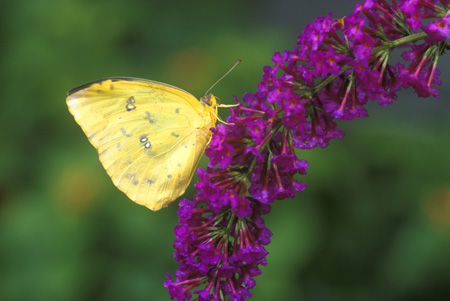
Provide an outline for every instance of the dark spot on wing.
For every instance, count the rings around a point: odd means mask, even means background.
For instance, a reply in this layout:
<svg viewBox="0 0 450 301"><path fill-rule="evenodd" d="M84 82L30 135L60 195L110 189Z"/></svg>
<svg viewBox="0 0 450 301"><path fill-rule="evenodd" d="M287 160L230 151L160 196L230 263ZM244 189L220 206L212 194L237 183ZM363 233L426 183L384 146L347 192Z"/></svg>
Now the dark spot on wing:
<svg viewBox="0 0 450 301"><path fill-rule="evenodd" d="M146 113L145 111L146 117L143 118L146 119L150 122L148 123L151 123L152 124L156 122L156 120L152 115L150 112L146 111Z"/></svg>
<svg viewBox="0 0 450 301"><path fill-rule="evenodd" d="M154 157L158 155L158 154L152 151L151 152L151 148L149 149L147 149L145 153L146 155L150 157Z"/></svg>
<svg viewBox="0 0 450 301"><path fill-rule="evenodd" d="M151 185L155 183L155 181L151 179L145 179L146 182Z"/></svg>
<svg viewBox="0 0 450 301"><path fill-rule="evenodd" d="M174 132L171 132L171 135L176 138L180 137L178 136L180 135Z"/></svg>
<svg viewBox="0 0 450 301"><path fill-rule="evenodd" d="M169 178L172 178L172 176L173 175L169 174L168 173L167 178L171 179Z"/></svg>
<svg viewBox="0 0 450 301"><path fill-rule="evenodd" d="M120 129L124 136L129 137L133 136L132 135L128 133L125 129L126 128L121 127L123 128L120 128Z"/></svg>
<svg viewBox="0 0 450 301"><path fill-rule="evenodd" d="M178 113L176 114L180 113L180 108L176 108L175 113Z"/></svg>

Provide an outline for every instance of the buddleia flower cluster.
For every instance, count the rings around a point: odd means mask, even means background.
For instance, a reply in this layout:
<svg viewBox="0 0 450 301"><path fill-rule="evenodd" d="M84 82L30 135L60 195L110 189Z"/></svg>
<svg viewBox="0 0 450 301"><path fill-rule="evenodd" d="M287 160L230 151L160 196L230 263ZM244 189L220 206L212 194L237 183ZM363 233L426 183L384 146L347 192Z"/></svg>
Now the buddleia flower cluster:
<svg viewBox="0 0 450 301"><path fill-rule="evenodd" d="M266 228L263 216L269 212L274 201L292 197L305 189L306 184L298 179L308 170L308 163L297 156L296 151L327 146L331 139L341 139L345 133L337 128L336 119L348 120L367 116L365 105L369 100L386 106L397 98L397 91L411 86L420 97L439 96L435 85L440 85L438 64L439 58L449 46L446 41L450 36L450 0L369 0L357 5L353 13L341 19L335 19L330 15L318 18L308 25L298 39L294 49L276 53L272 59L274 64L263 68L263 77L255 93L249 93L237 100L239 106L231 110L227 124L218 124L206 153L210 160L207 169L198 169L200 181L195 184L198 192L193 200L181 200L178 213L180 225L175 228L175 258L180 264L173 281L170 277L165 283L173 300L242 300L252 297L250 291L255 285L255 277L261 274L261 267L267 265L265 245L269 244L272 233ZM390 55L395 48L402 51L403 62L391 62Z"/></svg>

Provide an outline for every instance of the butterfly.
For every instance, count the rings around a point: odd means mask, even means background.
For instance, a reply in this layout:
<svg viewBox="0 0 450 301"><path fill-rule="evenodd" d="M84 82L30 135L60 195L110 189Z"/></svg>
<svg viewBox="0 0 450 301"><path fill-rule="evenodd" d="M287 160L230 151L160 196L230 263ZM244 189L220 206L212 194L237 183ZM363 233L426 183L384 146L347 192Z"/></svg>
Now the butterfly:
<svg viewBox="0 0 450 301"><path fill-rule="evenodd" d="M133 201L155 211L167 206L184 193L192 178L197 165L211 139L211 128L215 128L218 117L217 109L220 104L219 99L212 94L206 95L199 100L189 93L179 88L161 82L135 78L115 77L98 80L76 87L68 92L67 103L69 110L92 144L98 151L100 161L115 185Z"/></svg>

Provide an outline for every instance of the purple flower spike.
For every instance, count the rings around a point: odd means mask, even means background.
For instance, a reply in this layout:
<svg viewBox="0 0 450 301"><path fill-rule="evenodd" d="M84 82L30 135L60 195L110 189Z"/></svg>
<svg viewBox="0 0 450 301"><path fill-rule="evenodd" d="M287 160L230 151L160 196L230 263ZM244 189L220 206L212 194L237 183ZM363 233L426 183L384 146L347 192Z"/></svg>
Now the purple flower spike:
<svg viewBox="0 0 450 301"><path fill-rule="evenodd" d="M200 179L195 185L197 193L193 200L181 200L178 215L180 224L175 229L175 258L180 264L174 280L165 280L171 299L182 300L244 300L251 297L249 290L255 286L255 277L261 274L268 253L264 246L270 243L272 234L266 227L263 216L271 211L271 204L277 200L293 197L307 187L300 179L309 170L308 162L301 157L307 150L327 147L331 140L343 138L344 132L337 127L337 120L349 120L368 116L366 105L368 101L377 101L379 105L390 105L397 97L397 91L411 86L420 97L439 96L435 86L440 85L438 62L445 49L450 49L447 40L450 36L450 0L367 0L356 5L353 13L341 19L334 19L331 14L313 21L298 38L294 49L277 52L272 57L273 66L265 66L256 92L243 94L242 100L235 97L239 105L231 110L227 122L212 129L213 135L206 153L210 160L207 169L199 168L197 172ZM402 49L405 63L391 63L390 52L397 48Z"/></svg>

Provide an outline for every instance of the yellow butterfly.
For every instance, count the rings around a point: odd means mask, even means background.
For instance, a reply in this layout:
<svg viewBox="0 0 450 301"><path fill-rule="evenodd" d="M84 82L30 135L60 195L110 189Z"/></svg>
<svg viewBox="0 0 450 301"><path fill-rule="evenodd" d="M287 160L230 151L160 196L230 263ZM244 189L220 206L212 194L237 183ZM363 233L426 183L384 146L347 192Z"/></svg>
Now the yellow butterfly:
<svg viewBox="0 0 450 301"><path fill-rule="evenodd" d="M192 178L196 167L211 138L210 128L214 128L217 120L218 99L211 94L203 96L199 101L191 94L179 88L163 83L143 79L118 77L99 80L76 87L68 92L67 103L70 111L98 152L100 161L115 185L133 201L155 211L167 206L184 192Z"/></svg>

